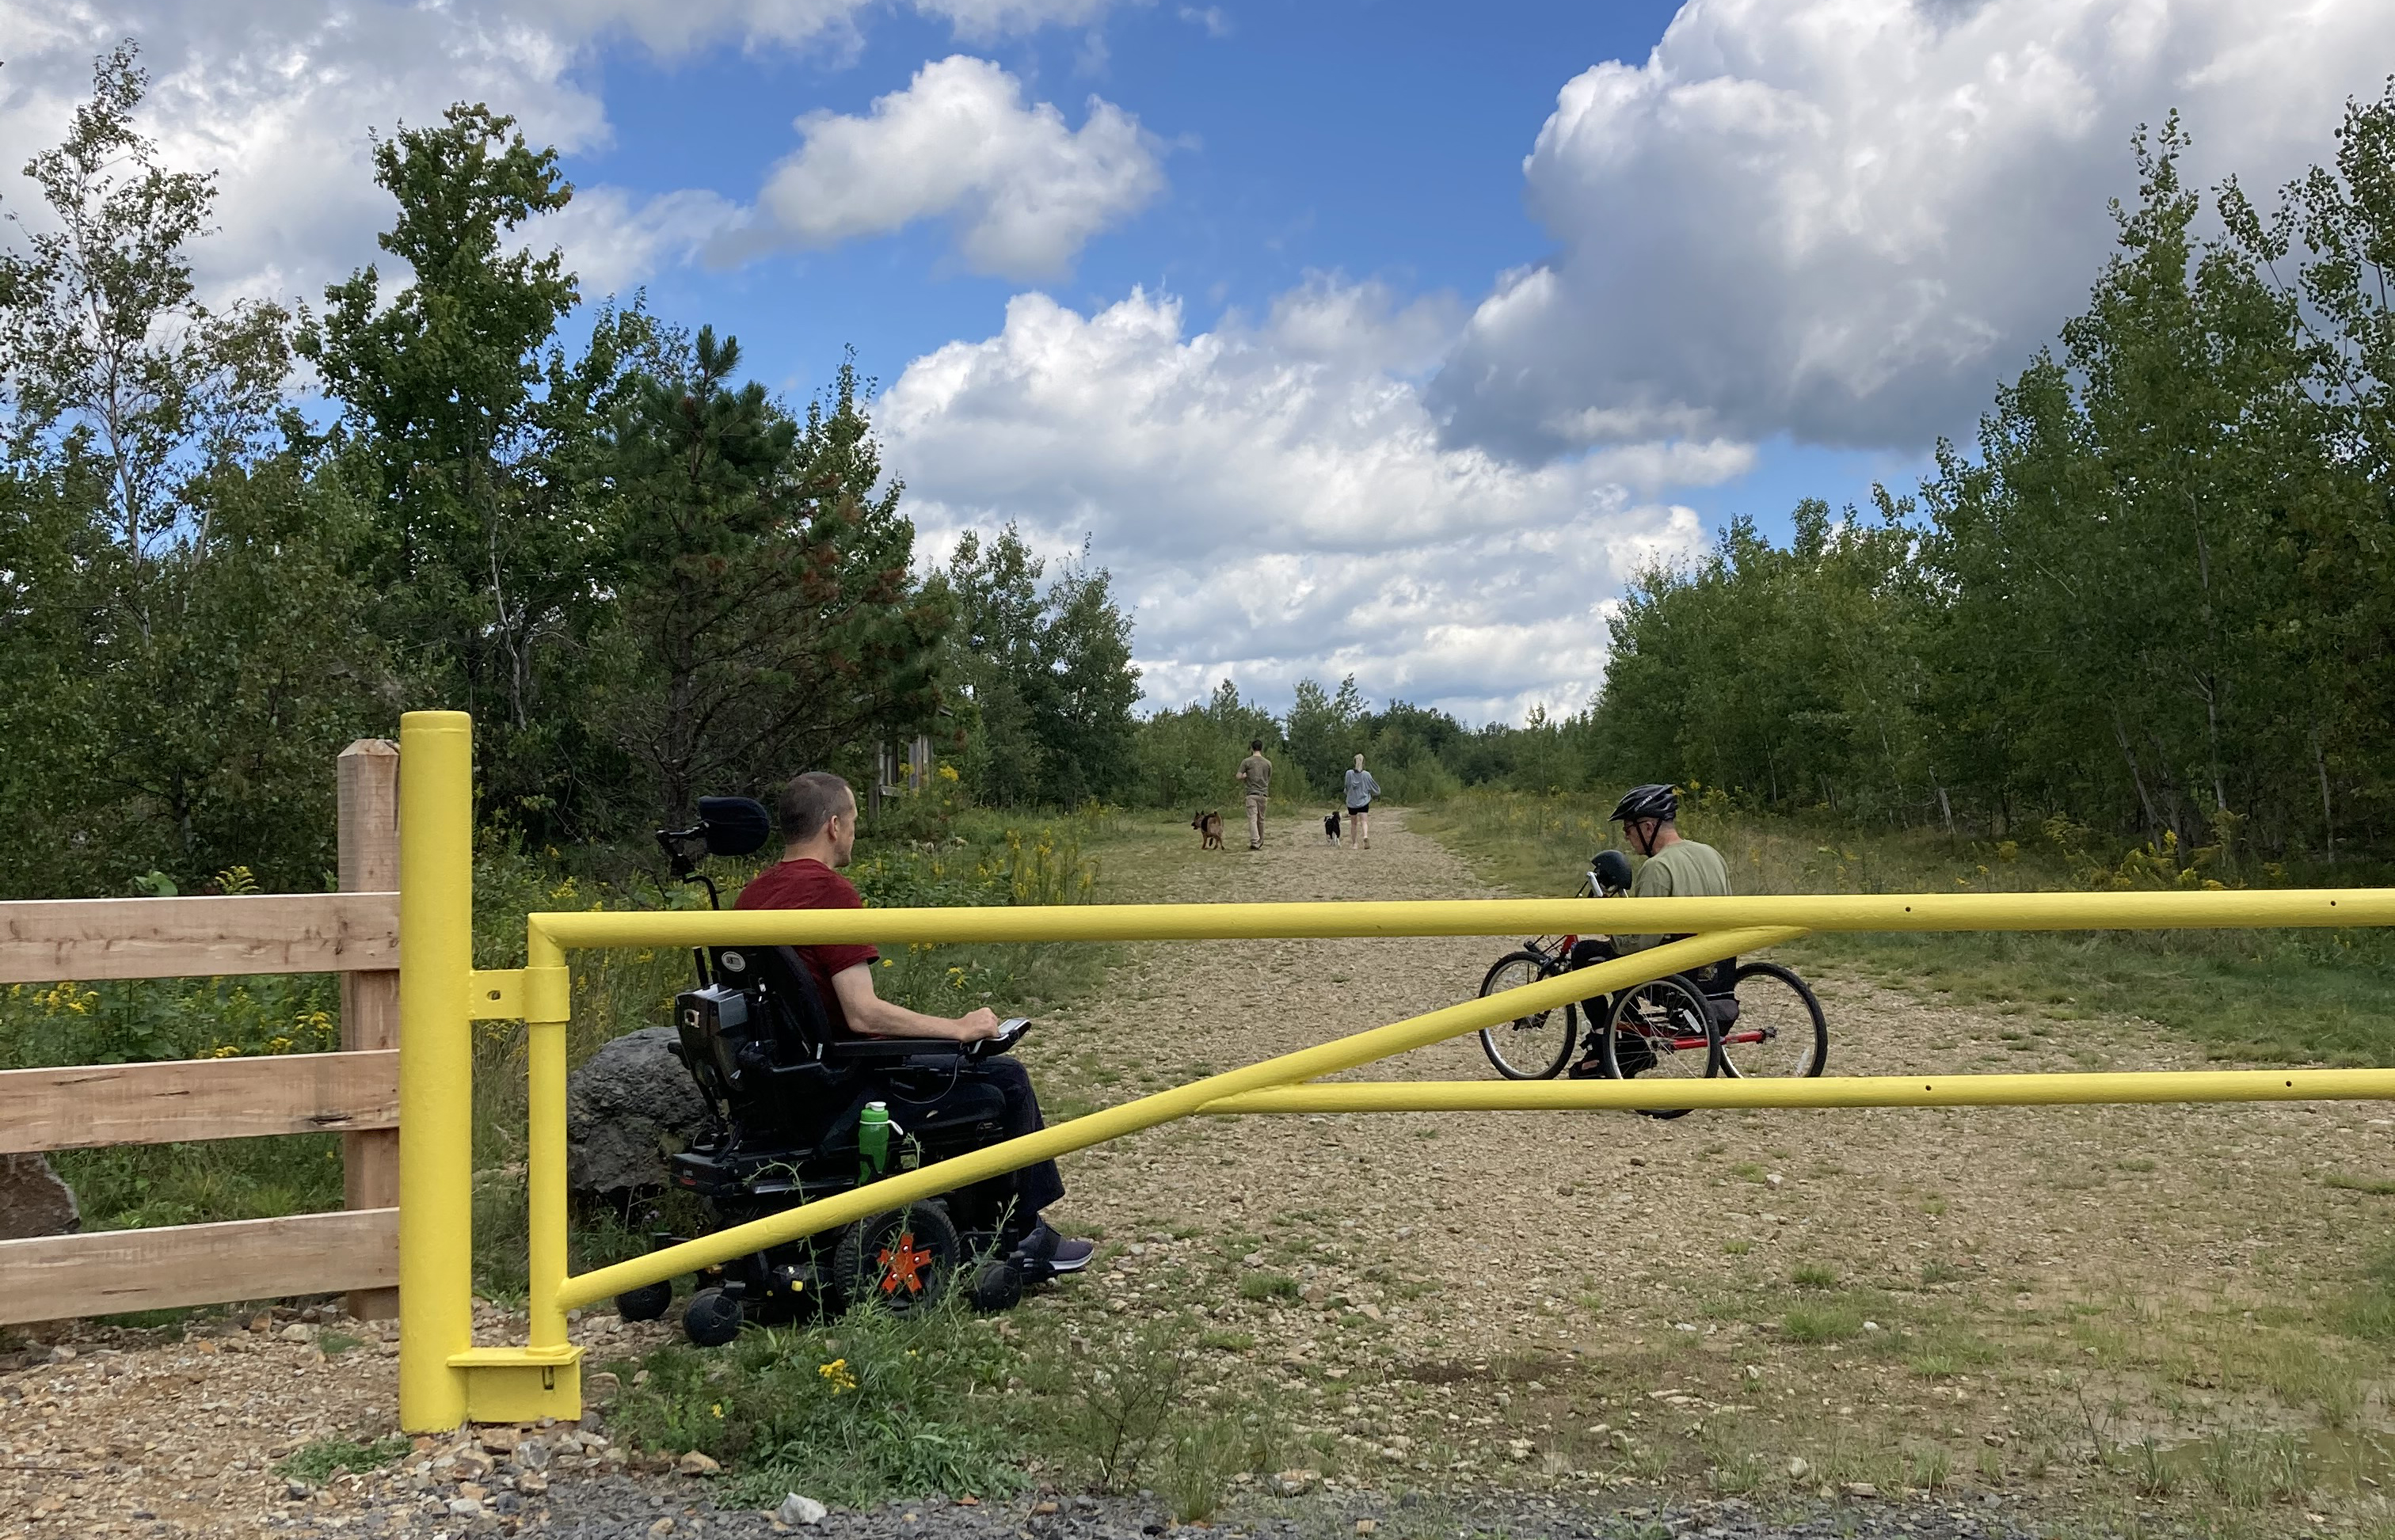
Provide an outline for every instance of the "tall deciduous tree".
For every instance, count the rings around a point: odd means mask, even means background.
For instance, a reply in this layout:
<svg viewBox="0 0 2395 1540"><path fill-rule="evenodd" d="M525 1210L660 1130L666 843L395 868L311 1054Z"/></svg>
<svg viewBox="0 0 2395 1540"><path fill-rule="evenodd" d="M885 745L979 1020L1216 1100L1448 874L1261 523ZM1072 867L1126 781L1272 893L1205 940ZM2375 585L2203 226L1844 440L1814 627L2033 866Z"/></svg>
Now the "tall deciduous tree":
<svg viewBox="0 0 2395 1540"><path fill-rule="evenodd" d="M1042 586L1046 566L1011 524L989 541L967 531L934 586L955 611L949 673L966 718L964 767L973 794L993 804L1076 804L1086 799L1122 800L1129 795L1133 774L1132 709L1139 697L1138 672L1131 663L1130 621L1113 599L1108 573L1089 564L1086 549Z"/></svg>
<svg viewBox="0 0 2395 1540"><path fill-rule="evenodd" d="M77 109L62 143L35 156L22 168L49 207L47 227L29 233L23 249L0 252L0 376L6 383L10 454L20 464L72 451L104 469L107 514L125 559L138 568L173 531L182 480L251 450L277 407L289 360L285 312L272 305L240 301L216 311L196 299L187 246L211 230L215 176L166 167L133 122L149 83L128 41L96 61L92 99Z"/></svg>
<svg viewBox="0 0 2395 1540"><path fill-rule="evenodd" d="M533 732L545 713L539 689L542 647L565 638L567 609L588 591L590 550L571 482L545 473L587 421L559 419L585 401L545 386L572 368L544 353L579 293L559 252L509 249L510 236L535 216L562 208L572 196L551 150L530 148L512 119L481 105L454 105L436 127L402 128L374 144L375 178L398 203L397 217L377 242L404 267L408 281L384 304L380 269L371 264L324 292L324 312L303 324L298 344L342 410L351 457L381 510L372 570L434 698L473 711L499 735ZM500 770L522 796L525 772ZM493 754L504 763L512 745L500 741Z"/></svg>
<svg viewBox="0 0 2395 1540"><path fill-rule="evenodd" d="M98 61L93 99L76 112L64 141L27 168L50 205L50 228L0 256L0 378L8 382L10 427L0 494L0 627L10 666L0 692L0 729L12 745L0 802L0 876L14 892L60 895L117 889L129 875L157 865L188 881L237 863L285 887L316 887L331 862L329 758L345 741L387 720L381 648L362 625L363 591L344 564L358 533L354 509L315 480L306 454L269 436L288 360L282 311L255 304L211 310L194 299L189 247L209 229L211 178L167 167L133 125L147 84L129 44Z"/></svg>

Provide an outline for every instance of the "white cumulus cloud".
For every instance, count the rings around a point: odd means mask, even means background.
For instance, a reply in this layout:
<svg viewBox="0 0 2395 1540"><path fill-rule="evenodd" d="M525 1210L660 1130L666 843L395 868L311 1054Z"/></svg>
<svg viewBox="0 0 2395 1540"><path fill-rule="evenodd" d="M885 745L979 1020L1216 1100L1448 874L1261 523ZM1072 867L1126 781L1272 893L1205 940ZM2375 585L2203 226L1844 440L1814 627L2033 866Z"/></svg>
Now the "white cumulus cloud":
<svg viewBox="0 0 2395 1540"><path fill-rule="evenodd" d="M1528 204L1557 244L1552 259L1502 276L1433 392L1456 438L1533 458L1593 443L1694 432L1912 447L1972 417L2084 297L2111 238L2106 198L2135 195L2128 139L2177 106L2197 140L2191 171L2269 184L2327 154L2343 98L2375 94L2395 55L2395 7L2369 0L1689 0L1644 63L1602 62L1569 80L1525 162Z"/></svg>
<svg viewBox="0 0 2395 1540"><path fill-rule="evenodd" d="M809 114L797 122L804 143L776 167L761 191L756 217L723 237L718 249L733 258L776 246L819 248L943 216L952 221L960 256L975 270L1023 279L1065 273L1091 236L1142 208L1163 186L1162 171L1149 140L1132 116L1092 96L1081 128L1073 130L1052 103L1025 104L1019 81L988 60L959 55L924 64L906 87L877 99L867 115Z"/></svg>
<svg viewBox="0 0 2395 1540"><path fill-rule="evenodd" d="M369 130L433 123L451 102L481 100L518 117L528 138L573 152L607 147L614 130L587 68L605 46L629 45L668 59L727 41L751 47L849 47L871 13L905 0L212 0L205 6L165 0L0 0L0 202L38 220L37 194L17 169L62 136L74 107L88 95L93 57L131 36L155 83L142 121L173 165L219 169L218 234L193 250L209 293L308 294L377 254L372 236L388 223L390 203L371 179ZM584 189L553 236L588 267L593 293L695 253L734 212L707 192L684 190L650 198L599 186ZM946 21L959 36L977 37L1098 20L1112 0L914 0L906 7Z"/></svg>
<svg viewBox="0 0 2395 1540"><path fill-rule="evenodd" d="M1190 334L1177 298L1141 291L1088 315L1036 293L1015 297L998 336L949 344L912 362L876 407L891 466L933 546L958 529L1015 520L1045 549L1065 550L1089 535L1133 612L1151 700L1171 703L1199 692L1224 675L1276 697L1303 674L1333 678L1351 669L1374 692L1439 703L1475 717L1583 702L1602 673L1602 602L1645 560L1691 550L1700 536L1693 513L1651 500L1657 488L1734 477L1752 463L1746 446L1717 441L1646 444L1526 469L1471 447L1443 448L1416 383L1450 342L1458 318L1442 300L1403 304L1381 286L1319 277L1277 300L1268 316Z"/></svg>

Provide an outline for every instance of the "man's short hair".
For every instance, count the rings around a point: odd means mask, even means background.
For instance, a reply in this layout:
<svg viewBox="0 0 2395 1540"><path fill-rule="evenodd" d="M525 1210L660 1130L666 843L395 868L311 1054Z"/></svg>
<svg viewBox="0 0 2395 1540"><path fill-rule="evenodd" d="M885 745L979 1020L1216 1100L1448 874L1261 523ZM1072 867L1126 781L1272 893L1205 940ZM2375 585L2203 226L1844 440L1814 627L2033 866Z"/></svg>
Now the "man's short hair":
<svg viewBox="0 0 2395 1540"><path fill-rule="evenodd" d="M782 790L778 801L778 812L784 838L790 843L801 843L816 836L834 817L843 814L854 804L853 792L842 777L827 771L806 771L792 778Z"/></svg>
<svg viewBox="0 0 2395 1540"><path fill-rule="evenodd" d="M1261 752L1264 746L1262 739L1251 739L1250 747L1252 752Z"/></svg>

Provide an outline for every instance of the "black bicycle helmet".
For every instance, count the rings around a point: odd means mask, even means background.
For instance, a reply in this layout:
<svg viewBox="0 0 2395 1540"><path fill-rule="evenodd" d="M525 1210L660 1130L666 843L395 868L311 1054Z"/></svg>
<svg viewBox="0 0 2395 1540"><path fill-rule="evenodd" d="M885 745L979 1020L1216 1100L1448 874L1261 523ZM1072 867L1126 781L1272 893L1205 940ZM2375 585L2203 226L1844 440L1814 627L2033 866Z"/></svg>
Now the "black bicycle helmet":
<svg viewBox="0 0 2395 1540"><path fill-rule="evenodd" d="M1615 893L1626 891L1632 885L1634 875L1628 856L1619 849L1608 849L1597 851L1591 862L1592 873L1601 890Z"/></svg>
<svg viewBox="0 0 2395 1540"><path fill-rule="evenodd" d="M1624 823L1636 820L1654 819L1668 823L1676 821L1677 796L1675 789L1669 784L1650 783L1634 787L1623 796L1610 815L1610 822Z"/></svg>

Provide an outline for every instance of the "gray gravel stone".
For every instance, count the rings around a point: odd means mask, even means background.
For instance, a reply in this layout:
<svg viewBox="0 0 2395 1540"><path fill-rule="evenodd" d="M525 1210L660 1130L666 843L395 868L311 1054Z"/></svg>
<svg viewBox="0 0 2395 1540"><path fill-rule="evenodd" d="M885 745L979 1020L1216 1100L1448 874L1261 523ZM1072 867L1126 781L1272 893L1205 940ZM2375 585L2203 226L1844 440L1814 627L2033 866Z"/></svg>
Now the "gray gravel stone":
<svg viewBox="0 0 2395 1540"><path fill-rule="evenodd" d="M1241 1498L1213 1520L1213 1533L1229 1540L1256 1535L1293 1535L1302 1540L1356 1540L1357 1519L1375 1519L1377 1535L1419 1540L1503 1533L1513 1540L1793 1540L1802 1536L1840 1536L1846 1540L2035 1540L2036 1528L1972 1499L1836 1503L1780 1501L1766 1508L1736 1500L1681 1506L1496 1493L1462 1497L1430 1494L1367 1494L1343 1491L1299 1500ZM830 1509L809 1532L822 1540L1148 1540L1172 1527L1159 1505L1132 1498L1025 1497L966 1507L933 1497L859 1510ZM631 1540L648 1534L660 1515L677 1519L677 1531L736 1540L761 1540L799 1527L774 1514L718 1507L695 1495L685 1481L659 1490L654 1481L615 1476L554 1487L548 1505L547 1533L584 1540Z"/></svg>

